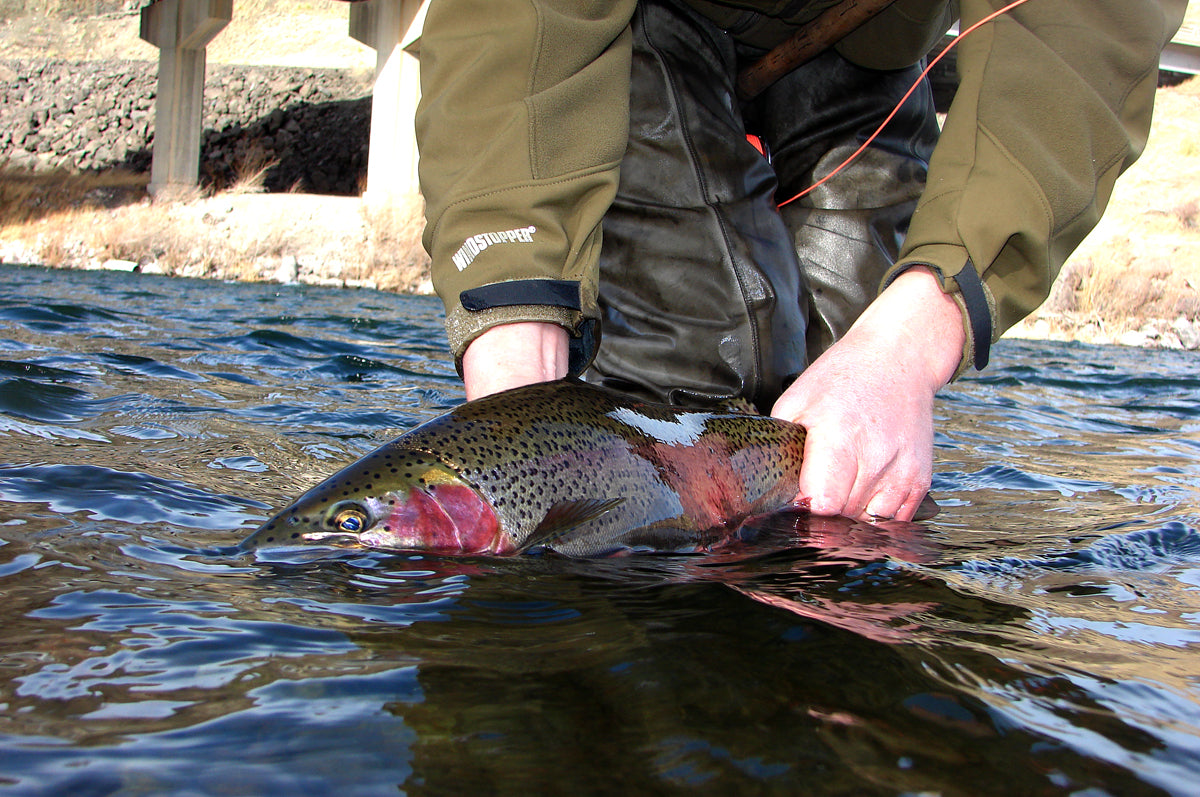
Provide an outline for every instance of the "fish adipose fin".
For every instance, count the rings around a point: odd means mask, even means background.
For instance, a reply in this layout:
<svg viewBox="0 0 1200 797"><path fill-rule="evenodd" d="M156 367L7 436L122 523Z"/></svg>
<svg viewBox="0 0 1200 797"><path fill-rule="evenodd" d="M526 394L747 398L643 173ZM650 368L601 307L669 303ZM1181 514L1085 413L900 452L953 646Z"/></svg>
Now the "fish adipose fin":
<svg viewBox="0 0 1200 797"><path fill-rule="evenodd" d="M599 517L617 506L626 499L618 498L604 499L584 499L560 502L551 507L543 519L520 548L517 553L524 553L537 547L553 547L569 539L572 531L586 523Z"/></svg>

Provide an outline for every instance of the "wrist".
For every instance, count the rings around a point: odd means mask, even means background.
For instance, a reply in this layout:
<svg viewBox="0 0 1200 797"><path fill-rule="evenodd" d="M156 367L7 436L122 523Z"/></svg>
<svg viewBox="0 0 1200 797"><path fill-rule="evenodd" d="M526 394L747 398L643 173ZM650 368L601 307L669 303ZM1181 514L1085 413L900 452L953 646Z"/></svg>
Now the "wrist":
<svg viewBox="0 0 1200 797"><path fill-rule="evenodd" d="M875 326L894 338L908 356L909 364L921 370L931 389L935 391L949 382L958 372L967 338L963 311L953 296L943 291L938 278L930 267L916 266L905 271L894 279L871 305L855 325L862 323Z"/></svg>
<svg viewBox="0 0 1200 797"><path fill-rule="evenodd" d="M469 344L462 358L463 377L468 400L515 387L564 378L568 374L569 354L569 333L562 326L547 322L517 322L495 326L481 334Z"/></svg>

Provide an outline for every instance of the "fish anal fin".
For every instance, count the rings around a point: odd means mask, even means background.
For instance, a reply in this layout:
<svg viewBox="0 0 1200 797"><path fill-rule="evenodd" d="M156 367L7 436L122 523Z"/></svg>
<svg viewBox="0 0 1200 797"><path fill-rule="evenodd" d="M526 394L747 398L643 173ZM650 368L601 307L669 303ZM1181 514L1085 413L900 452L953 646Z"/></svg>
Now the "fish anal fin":
<svg viewBox="0 0 1200 797"><path fill-rule="evenodd" d="M519 552L524 552L540 546L551 546L568 538L572 530L603 515L623 502L622 497L604 499L593 498L559 502L550 508L543 519L520 547Z"/></svg>
<svg viewBox="0 0 1200 797"><path fill-rule="evenodd" d="M929 520L936 516L940 512L941 508L932 496L933 495L927 493L916 510L913 520L919 522Z"/></svg>

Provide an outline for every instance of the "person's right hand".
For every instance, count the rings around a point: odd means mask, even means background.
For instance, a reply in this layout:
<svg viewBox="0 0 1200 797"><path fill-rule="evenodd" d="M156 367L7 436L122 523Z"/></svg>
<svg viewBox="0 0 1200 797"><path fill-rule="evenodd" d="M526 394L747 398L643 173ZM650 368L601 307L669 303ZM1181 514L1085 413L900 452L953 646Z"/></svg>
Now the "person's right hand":
<svg viewBox="0 0 1200 797"><path fill-rule="evenodd" d="M462 365L467 398L471 400L512 388L564 378L568 374L569 333L557 324L545 322L519 322L493 327L470 343L463 356Z"/></svg>

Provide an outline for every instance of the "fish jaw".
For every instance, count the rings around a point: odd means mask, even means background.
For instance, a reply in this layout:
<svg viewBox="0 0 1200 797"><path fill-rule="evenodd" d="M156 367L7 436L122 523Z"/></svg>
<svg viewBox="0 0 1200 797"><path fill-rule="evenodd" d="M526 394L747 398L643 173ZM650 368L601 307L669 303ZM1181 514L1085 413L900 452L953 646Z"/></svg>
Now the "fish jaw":
<svg viewBox="0 0 1200 797"><path fill-rule="evenodd" d="M493 509L474 489L464 484L436 484L423 488L413 486L403 500L396 500L389 514L371 528L358 535L358 542L368 547L403 550L418 550L446 554L491 554L504 555L516 553L517 547L503 530Z"/></svg>

